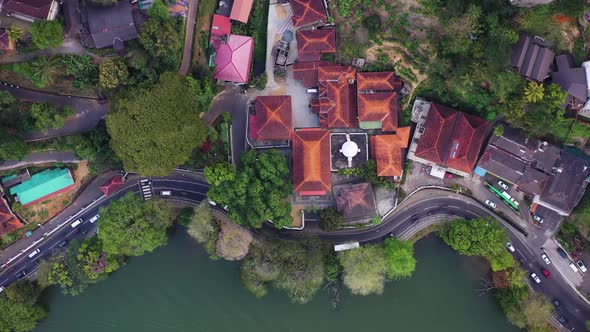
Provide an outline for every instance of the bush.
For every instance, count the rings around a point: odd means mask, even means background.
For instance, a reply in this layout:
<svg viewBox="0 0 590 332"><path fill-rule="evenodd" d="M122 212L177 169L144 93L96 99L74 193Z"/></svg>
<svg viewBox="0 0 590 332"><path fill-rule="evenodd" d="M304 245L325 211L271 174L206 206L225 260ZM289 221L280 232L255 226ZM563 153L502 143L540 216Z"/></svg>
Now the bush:
<svg viewBox="0 0 590 332"><path fill-rule="evenodd" d="M344 219L343 215L334 208L330 207L321 210L319 214L319 225L321 229L329 231L336 230L342 227L343 223L344 223Z"/></svg>
<svg viewBox="0 0 590 332"><path fill-rule="evenodd" d="M39 20L34 22L29 26L28 30L31 36L32 41L35 46L39 49L52 48L60 46L63 41L63 34L64 36L63 28L60 22L55 20L49 21Z"/></svg>
<svg viewBox="0 0 590 332"><path fill-rule="evenodd" d="M369 33L369 35L373 37L374 38L377 33L381 31L381 24L380 17L377 15L369 15L371 16L364 17L362 21L363 26L366 28Z"/></svg>

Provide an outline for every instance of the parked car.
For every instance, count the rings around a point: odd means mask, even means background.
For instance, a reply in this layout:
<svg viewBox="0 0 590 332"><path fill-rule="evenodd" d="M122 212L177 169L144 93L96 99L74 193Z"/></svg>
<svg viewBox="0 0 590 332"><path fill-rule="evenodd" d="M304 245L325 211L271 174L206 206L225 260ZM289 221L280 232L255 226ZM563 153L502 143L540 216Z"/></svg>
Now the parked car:
<svg viewBox="0 0 590 332"><path fill-rule="evenodd" d="M511 252L515 252L515 248L513 246L509 241L506 245L507 249Z"/></svg>
<svg viewBox="0 0 590 332"><path fill-rule="evenodd" d="M171 196L172 192L171 194L171 191L162 191L161 190L160 195L165 196Z"/></svg>
<svg viewBox="0 0 590 332"><path fill-rule="evenodd" d="M531 275L530 275L533 280L538 284L542 283L541 282L540 278L535 274L537 273L531 273Z"/></svg>
<svg viewBox="0 0 590 332"><path fill-rule="evenodd" d="M583 262L580 260L578 261L576 262L578 263L576 263L580 270L585 273L586 271L587 273L587 269Z"/></svg>
<svg viewBox="0 0 590 332"><path fill-rule="evenodd" d="M89 219L89 222L92 223L96 222L100 217L99 214L98 214L94 216Z"/></svg>
<svg viewBox="0 0 590 332"><path fill-rule="evenodd" d="M546 254L542 254L542 256L541 256L545 263L547 264L551 264L551 262L547 255Z"/></svg>
<svg viewBox="0 0 590 332"><path fill-rule="evenodd" d="M498 184L502 189L507 190L509 189L509 186L502 181L498 181Z"/></svg>
<svg viewBox="0 0 590 332"><path fill-rule="evenodd" d="M83 223L83 219L81 218L79 218L70 225L72 228L76 228L78 226L82 223Z"/></svg>
<svg viewBox="0 0 590 332"><path fill-rule="evenodd" d="M66 240L64 240L62 241L57 245L61 248L64 248L68 243L68 241Z"/></svg>
<svg viewBox="0 0 590 332"><path fill-rule="evenodd" d="M579 271L575 264L571 262L568 264L571 269L575 272L579 272Z"/></svg>
<svg viewBox="0 0 590 332"><path fill-rule="evenodd" d="M534 220L540 224L543 224L544 220L543 217L537 214L534 214L533 217Z"/></svg>
<svg viewBox="0 0 590 332"><path fill-rule="evenodd" d="M563 258L567 259L568 257L567 253L561 248L557 248L557 251L559 255Z"/></svg>
<svg viewBox="0 0 590 332"><path fill-rule="evenodd" d="M16 278L20 280L21 279L22 279L27 275L27 271L24 269L20 271L16 274Z"/></svg>
<svg viewBox="0 0 590 332"><path fill-rule="evenodd" d="M561 304L559 300L558 299L554 299L552 302L555 307L557 308L561 306Z"/></svg>
<svg viewBox="0 0 590 332"><path fill-rule="evenodd" d="M489 200L487 200L486 199L485 204L494 209L497 207L496 203L493 202Z"/></svg>
<svg viewBox="0 0 590 332"><path fill-rule="evenodd" d="M564 316L560 316L559 315L558 320L562 325L566 325L568 322L568 321Z"/></svg>
<svg viewBox="0 0 590 332"><path fill-rule="evenodd" d="M542 269L542 272L544 276L548 279L552 278L551 277L551 275L549 271L545 269Z"/></svg>
<svg viewBox="0 0 590 332"><path fill-rule="evenodd" d="M31 253L27 256L31 259L35 257L36 255L40 253L40 249L35 249L35 250L31 252Z"/></svg>

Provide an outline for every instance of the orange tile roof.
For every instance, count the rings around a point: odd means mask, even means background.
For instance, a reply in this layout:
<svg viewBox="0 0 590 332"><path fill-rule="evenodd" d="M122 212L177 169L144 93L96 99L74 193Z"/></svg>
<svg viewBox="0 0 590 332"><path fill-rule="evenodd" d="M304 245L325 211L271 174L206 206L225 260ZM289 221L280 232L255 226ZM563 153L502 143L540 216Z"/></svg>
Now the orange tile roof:
<svg viewBox="0 0 590 332"><path fill-rule="evenodd" d="M292 20L295 27L305 26L325 20L327 17L326 9L325 9L323 0L291 0L290 3L293 11Z"/></svg>
<svg viewBox="0 0 590 332"><path fill-rule="evenodd" d="M357 74L357 88L358 118L359 122L369 122L377 121L381 122L382 131L395 131L398 126L398 121L399 105L397 92L403 87L403 81L392 72L366 72Z"/></svg>
<svg viewBox="0 0 590 332"><path fill-rule="evenodd" d="M0 235L7 234L16 230L24 226L20 221L10 210L7 203L2 196L0 198Z"/></svg>
<svg viewBox="0 0 590 332"><path fill-rule="evenodd" d="M335 66L331 67L318 67L318 81L319 95L317 99L312 100L312 111L317 111L320 118L320 126L323 128L349 128L357 126L356 119L356 95L355 91L356 69L350 66Z"/></svg>
<svg viewBox="0 0 590 332"><path fill-rule="evenodd" d="M404 164L405 150L408 146L409 139L410 135L411 127L408 126L397 129L395 134L380 135L370 136L372 157L377 162L377 172L378 176L402 176L403 172Z"/></svg>
<svg viewBox="0 0 590 332"><path fill-rule="evenodd" d="M318 81L318 68L325 66L339 66L339 64L334 63L326 61L322 61L300 62L299 61L294 63L293 68L293 75L296 80L302 81L303 85L309 88L313 87L317 87Z"/></svg>
<svg viewBox="0 0 590 332"><path fill-rule="evenodd" d="M330 150L329 131L318 128L308 128L295 131L293 139L293 177L294 191L302 195L326 195L331 189Z"/></svg>
<svg viewBox="0 0 590 332"><path fill-rule="evenodd" d="M255 103L257 130L257 138L260 140L288 140L291 138L292 126L292 107L291 96L284 95L280 96L258 96Z"/></svg>
<svg viewBox="0 0 590 332"><path fill-rule="evenodd" d="M336 29L332 28L322 28L324 29L306 30L299 30L296 35L299 61L319 61L321 57L321 54L328 53L336 53Z"/></svg>

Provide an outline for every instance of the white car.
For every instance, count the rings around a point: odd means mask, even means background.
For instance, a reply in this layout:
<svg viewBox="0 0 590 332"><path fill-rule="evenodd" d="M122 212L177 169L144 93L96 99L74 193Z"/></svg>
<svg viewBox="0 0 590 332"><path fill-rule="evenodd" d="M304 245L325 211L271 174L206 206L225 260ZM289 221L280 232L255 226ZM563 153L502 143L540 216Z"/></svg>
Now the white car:
<svg viewBox="0 0 590 332"><path fill-rule="evenodd" d="M89 222L92 223L96 222L100 217L98 214L89 219Z"/></svg>
<svg viewBox="0 0 590 332"><path fill-rule="evenodd" d="M171 191L161 191L160 194L162 196L170 196L172 195Z"/></svg>
<svg viewBox="0 0 590 332"><path fill-rule="evenodd" d="M535 274L537 273L531 273L531 275L530 275L533 280L538 284L542 283L541 282L540 278Z"/></svg>
<svg viewBox="0 0 590 332"><path fill-rule="evenodd" d="M537 214L534 214L533 219L539 223L539 224L543 224L544 221L543 217Z"/></svg>
<svg viewBox="0 0 590 332"><path fill-rule="evenodd" d="M497 207L496 203L493 202L489 200L487 200L486 199L485 204L494 209Z"/></svg>
<svg viewBox="0 0 590 332"><path fill-rule="evenodd" d="M587 273L587 269L583 262L581 260L576 263L580 270L585 273L586 271Z"/></svg>
<svg viewBox="0 0 590 332"><path fill-rule="evenodd" d="M498 184L502 189L507 190L509 189L509 186L503 182L502 181L498 181Z"/></svg>
<svg viewBox="0 0 590 332"><path fill-rule="evenodd" d="M511 252L515 252L515 248L513 246L509 241L506 245L507 249Z"/></svg>
<svg viewBox="0 0 590 332"><path fill-rule="evenodd" d="M546 254L542 254L542 256L541 256L545 263L549 265L550 263L551 265L551 262L547 255Z"/></svg>

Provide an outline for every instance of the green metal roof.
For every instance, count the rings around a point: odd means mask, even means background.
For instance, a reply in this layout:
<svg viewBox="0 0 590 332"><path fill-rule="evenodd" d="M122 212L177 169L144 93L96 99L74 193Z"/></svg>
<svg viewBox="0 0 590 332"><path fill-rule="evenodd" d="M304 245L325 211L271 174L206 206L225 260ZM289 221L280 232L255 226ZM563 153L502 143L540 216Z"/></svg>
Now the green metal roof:
<svg viewBox="0 0 590 332"><path fill-rule="evenodd" d="M382 122L380 121L363 121L359 122L359 127L362 129L368 130L371 129L381 129L382 127Z"/></svg>
<svg viewBox="0 0 590 332"><path fill-rule="evenodd" d="M2 182L5 182L13 179L17 177L17 174L13 174L6 176L2 178Z"/></svg>
<svg viewBox="0 0 590 332"><path fill-rule="evenodd" d="M14 187L10 188L10 194L16 194L20 203L24 205L39 199L74 184L74 181L68 169L54 168L56 169L48 169L34 175L28 180Z"/></svg>

